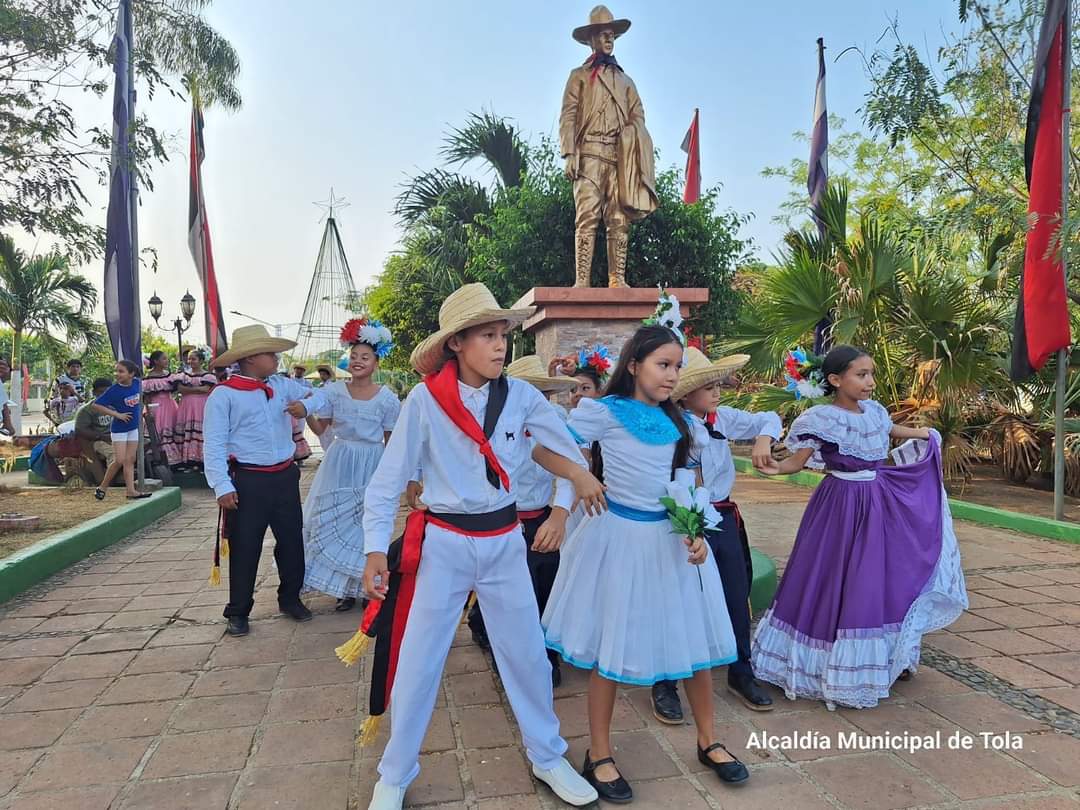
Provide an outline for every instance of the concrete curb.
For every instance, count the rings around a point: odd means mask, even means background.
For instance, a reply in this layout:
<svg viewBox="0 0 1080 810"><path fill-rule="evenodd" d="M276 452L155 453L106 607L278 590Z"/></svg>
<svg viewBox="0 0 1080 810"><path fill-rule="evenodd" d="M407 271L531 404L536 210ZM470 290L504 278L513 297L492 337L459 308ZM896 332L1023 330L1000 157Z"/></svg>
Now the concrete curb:
<svg viewBox="0 0 1080 810"><path fill-rule="evenodd" d="M953 517L979 524L1003 528L1048 539L1080 545L1080 524L1061 521L999 509L954 498L948 498ZM749 458L735 457L734 462L738 472L750 473L760 478L814 488L818 485L824 476L818 473L805 470L786 476L764 476L755 472Z"/></svg>
<svg viewBox="0 0 1080 810"><path fill-rule="evenodd" d="M5 602L73 563L130 535L180 507L181 495L179 488L172 487L158 491L150 498L132 502L112 511L46 538L0 561L0 603Z"/></svg>
<svg viewBox="0 0 1080 810"><path fill-rule="evenodd" d="M753 578L750 591L750 600L752 612L757 613L764 610L771 604L777 588L778 582L776 566L772 559L755 548L750 548L753 571Z"/></svg>

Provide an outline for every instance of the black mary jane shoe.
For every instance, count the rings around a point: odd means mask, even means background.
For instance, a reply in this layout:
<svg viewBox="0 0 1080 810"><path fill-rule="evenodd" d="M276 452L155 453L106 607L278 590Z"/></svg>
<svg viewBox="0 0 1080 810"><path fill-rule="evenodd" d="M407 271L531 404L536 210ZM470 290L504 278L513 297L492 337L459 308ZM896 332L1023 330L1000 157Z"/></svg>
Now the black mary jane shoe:
<svg viewBox="0 0 1080 810"><path fill-rule="evenodd" d="M633 792L630 785L621 774L614 780L606 782L598 780L595 774L596 767L607 764L617 767L612 757L603 758L593 762L587 750L585 758L582 775L597 792L600 798L611 803L622 804L630 803L633 798Z"/></svg>
<svg viewBox="0 0 1080 810"><path fill-rule="evenodd" d="M679 697L673 682L661 681L652 686L651 694L654 716L661 722L668 725L681 725L684 721L684 715Z"/></svg>
<svg viewBox="0 0 1080 810"><path fill-rule="evenodd" d="M908 669L904 669L900 674L897 679L899 681L909 681L913 678L913 673Z"/></svg>
<svg viewBox="0 0 1080 810"><path fill-rule="evenodd" d="M339 598L334 608L336 612L346 612L352 610L356 604L356 598L351 597Z"/></svg>
<svg viewBox="0 0 1080 810"><path fill-rule="evenodd" d="M697 749L699 762L714 771L723 782L730 784L740 784L746 782L749 778L749 772L745 765L731 754L722 743L714 743L703 750L698 745ZM733 757L732 761L726 762L716 762L707 755L718 748Z"/></svg>
<svg viewBox="0 0 1080 810"><path fill-rule="evenodd" d="M104 500L106 496L106 492L101 488L99 487L94 489L94 495L95 499L100 500L98 501Z"/></svg>
<svg viewBox="0 0 1080 810"><path fill-rule="evenodd" d="M227 635L235 637L246 636L249 632L249 620L245 617L233 616L228 618L228 622L226 630Z"/></svg>
<svg viewBox="0 0 1080 810"><path fill-rule="evenodd" d="M774 707L772 698L764 691L756 680L748 677L736 682L728 682L728 690L740 699L746 707L753 711L762 712L771 711Z"/></svg>

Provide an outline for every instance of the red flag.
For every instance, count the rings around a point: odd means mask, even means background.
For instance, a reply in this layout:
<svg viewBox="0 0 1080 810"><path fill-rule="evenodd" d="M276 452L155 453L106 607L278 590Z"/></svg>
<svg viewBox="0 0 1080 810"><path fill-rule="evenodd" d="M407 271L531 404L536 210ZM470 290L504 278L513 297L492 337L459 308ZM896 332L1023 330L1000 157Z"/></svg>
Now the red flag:
<svg viewBox="0 0 1080 810"><path fill-rule="evenodd" d="M227 350L227 340L216 276L202 182L201 167L205 154L203 135L204 122L197 89L193 82L191 87L192 107L190 147L189 232L188 236L189 246L203 290L205 313L205 336L210 349L211 357L215 357Z"/></svg>
<svg viewBox="0 0 1080 810"><path fill-rule="evenodd" d="M1054 352L1070 345L1071 338L1062 262L1054 238L1061 223L1063 176L1062 124L1064 92L1063 29L1066 0L1049 0L1040 33L1028 113L1025 147L1025 163L1029 192L1029 218L1036 221L1028 233L1015 322L1011 374L1014 379L1022 379L1039 370Z"/></svg>
<svg viewBox="0 0 1080 810"><path fill-rule="evenodd" d="M699 135L699 113L696 108L692 123L681 145L681 149L687 153L686 174L686 184L683 197L684 204L691 204L697 202L700 197L701 185Z"/></svg>

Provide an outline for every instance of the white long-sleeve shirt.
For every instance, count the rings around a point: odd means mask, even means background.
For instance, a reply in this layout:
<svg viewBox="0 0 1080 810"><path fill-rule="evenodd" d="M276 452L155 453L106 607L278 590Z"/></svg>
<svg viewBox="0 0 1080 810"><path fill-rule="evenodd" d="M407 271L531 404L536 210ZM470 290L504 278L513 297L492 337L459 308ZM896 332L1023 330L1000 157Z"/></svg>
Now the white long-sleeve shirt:
<svg viewBox="0 0 1080 810"><path fill-rule="evenodd" d="M208 397L204 410L203 439L204 470L207 481L219 498L236 490L228 474L228 459L235 458L239 463L262 466L279 464L293 457L295 446L292 437L292 419L285 409L292 401L302 401L308 414L327 406L325 393L318 389L311 389L279 375L273 375L265 381L273 390L273 398L267 399L263 390L243 391L220 385L214 387Z"/></svg>
<svg viewBox="0 0 1080 810"><path fill-rule="evenodd" d="M481 514L496 511L516 503L517 491L493 487L487 479L485 462L476 444L451 422L424 384L418 385L410 392L379 464L365 491L363 522L366 553L388 551L400 497L408 481L416 479L418 470L422 470L424 489L423 500L432 512L452 514ZM531 444L524 432L529 431L537 443L585 468L585 462L561 418L539 392L528 383L509 378L507 399L489 442L503 468L511 477L527 461L531 463ZM466 409L483 425L489 385L476 389L459 381L459 390Z"/></svg>
<svg viewBox="0 0 1080 810"><path fill-rule="evenodd" d="M717 419L712 429L730 440L749 440L761 435L767 435L776 440L782 435L782 422L775 412L755 413L723 406L717 409ZM728 440L710 439L702 450L701 461L703 483L710 491L713 502L727 500L730 496L736 475ZM695 424L704 427L705 421L694 415L690 415Z"/></svg>

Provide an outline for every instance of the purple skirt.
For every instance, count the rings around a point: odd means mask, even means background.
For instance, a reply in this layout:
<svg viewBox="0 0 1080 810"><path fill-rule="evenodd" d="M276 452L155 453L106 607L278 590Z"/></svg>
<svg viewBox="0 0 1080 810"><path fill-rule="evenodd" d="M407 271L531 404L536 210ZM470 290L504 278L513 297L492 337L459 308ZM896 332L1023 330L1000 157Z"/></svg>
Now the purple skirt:
<svg viewBox="0 0 1080 810"><path fill-rule="evenodd" d="M903 670L917 668L922 635L952 623L968 605L950 513L941 483L939 449L936 438L914 463L864 472L871 480L852 480L831 474L823 480L808 503L774 603L761 619L753 643L752 660L756 676L783 688L787 696L822 699L832 704L860 707L875 706Z"/></svg>

